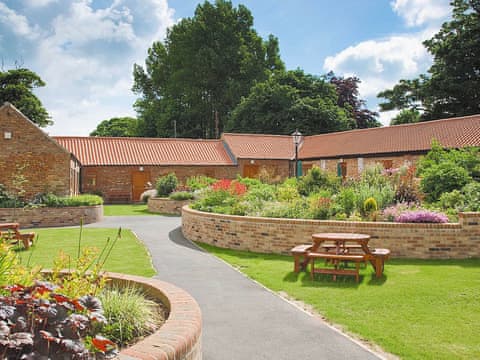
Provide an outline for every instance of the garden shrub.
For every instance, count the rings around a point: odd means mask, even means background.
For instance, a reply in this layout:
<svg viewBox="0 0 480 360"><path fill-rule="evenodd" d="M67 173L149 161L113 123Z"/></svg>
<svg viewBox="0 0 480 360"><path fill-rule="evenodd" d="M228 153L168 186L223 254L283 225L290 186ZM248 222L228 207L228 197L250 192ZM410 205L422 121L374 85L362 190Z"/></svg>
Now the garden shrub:
<svg viewBox="0 0 480 360"><path fill-rule="evenodd" d="M313 166L307 173L305 176L301 177L298 181L297 187L298 191L301 195L307 196L312 193L315 193L322 189L334 189L338 187L340 180L339 178L323 170L316 166Z"/></svg>
<svg viewBox="0 0 480 360"><path fill-rule="evenodd" d="M185 191L178 191L170 194L169 197L170 199L179 201L188 200L192 200L194 197L193 193Z"/></svg>
<svg viewBox="0 0 480 360"><path fill-rule="evenodd" d="M173 173L168 173L170 174L164 176L157 179L156 183L156 187L157 193L159 197L167 197L176 189L178 184L178 180L175 174Z"/></svg>
<svg viewBox="0 0 480 360"><path fill-rule="evenodd" d="M452 191L456 189L460 189L473 179L469 176L468 171L455 163L451 161L446 161L439 164L435 164L423 170L420 185L421 189L426 195L426 200L431 203L437 201L443 193Z"/></svg>
<svg viewBox="0 0 480 360"><path fill-rule="evenodd" d="M313 219L325 220L330 218L332 202L331 198L327 197L319 196L319 197L311 199L309 213Z"/></svg>
<svg viewBox="0 0 480 360"><path fill-rule="evenodd" d="M366 212L364 213L370 213L378 210L378 208L377 201L372 197L365 199L363 206L363 210Z"/></svg>
<svg viewBox="0 0 480 360"><path fill-rule="evenodd" d="M277 198L279 201L283 201L290 202L299 199L300 195L295 185L292 185L286 182L284 182L284 183L278 186L277 189Z"/></svg>
<svg viewBox="0 0 480 360"><path fill-rule="evenodd" d="M406 223L447 223L449 220L446 214L433 211L425 210L421 210L405 211L399 215L395 218L395 222Z"/></svg>
<svg viewBox="0 0 480 360"><path fill-rule="evenodd" d="M237 201L236 197L232 195L229 191L220 189L219 190L209 189L201 193L200 199L195 202L191 205L192 208L201 211L212 212L217 213L228 214L231 212L231 208Z"/></svg>
<svg viewBox="0 0 480 360"><path fill-rule="evenodd" d="M217 179L206 176L198 175L200 176L194 176L190 177L186 180L186 184L192 192L193 191L200 190L208 187L217 181Z"/></svg>
<svg viewBox="0 0 480 360"><path fill-rule="evenodd" d="M288 203L274 202L266 202L264 208L260 216L264 217L277 218L308 218L308 212L309 208L308 203L305 199L300 199Z"/></svg>
<svg viewBox="0 0 480 360"><path fill-rule="evenodd" d="M335 199L335 203L339 206L339 213L344 213L347 217L351 215L355 208L356 198L355 192L351 187L347 187L340 190L340 192L336 195Z"/></svg>
<svg viewBox="0 0 480 360"><path fill-rule="evenodd" d="M110 288L105 288L98 296L103 305L104 313L107 323L101 327L102 334L117 343L123 346L131 344L137 338L142 338L152 333L157 327L160 322L164 320L163 312L161 312L158 304L153 301L146 298L144 293L138 288L130 285L122 287L114 286Z"/></svg>
<svg viewBox="0 0 480 360"><path fill-rule="evenodd" d="M57 196L48 192L47 194L38 194L35 200L35 204L44 205L48 207L65 207L88 206L92 206L99 205L103 204L103 200L100 196L91 194L84 194L68 197Z"/></svg>
<svg viewBox="0 0 480 360"><path fill-rule="evenodd" d="M475 181L465 185L462 189L462 191L465 197L466 204L465 205L465 211L480 211L480 182L476 181Z"/></svg>
<svg viewBox="0 0 480 360"><path fill-rule="evenodd" d="M271 201L276 200L276 191L275 187L267 184L261 184L249 187L249 191L246 193L245 200L250 201L256 202L261 201Z"/></svg>
<svg viewBox="0 0 480 360"><path fill-rule="evenodd" d="M480 159L479 148L468 148L456 150L456 149L447 150L443 149L437 141L433 141L431 151L418 162L418 167L417 174L422 178L420 184L421 188L427 195L426 200L432 203L439 200L442 193L459 190L474 179L478 179L480 175Z"/></svg>

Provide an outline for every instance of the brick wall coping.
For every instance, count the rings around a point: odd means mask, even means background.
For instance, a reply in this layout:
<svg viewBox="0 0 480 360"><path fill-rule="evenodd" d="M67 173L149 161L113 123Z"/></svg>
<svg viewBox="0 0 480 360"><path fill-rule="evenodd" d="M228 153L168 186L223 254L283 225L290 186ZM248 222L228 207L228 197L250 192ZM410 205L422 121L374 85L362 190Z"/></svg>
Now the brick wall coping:
<svg viewBox="0 0 480 360"><path fill-rule="evenodd" d="M230 215L206 212L195 210L186 205L182 208L182 212L190 213L200 217L216 218L216 219L236 221L247 221L253 223L291 224L308 225L330 225L350 227L369 227L373 226L377 227L414 228L426 228L449 229L461 228L460 223L406 223L388 222L356 221L326 220L300 219L279 218L257 217L248 216ZM473 212L471 213L459 213L459 216L465 215L478 214Z"/></svg>
<svg viewBox="0 0 480 360"><path fill-rule="evenodd" d="M15 208L0 208L0 222L18 222L22 228L47 227L74 226L78 226L82 218L84 224L99 222L103 217L103 205L94 205L92 206L60 207Z"/></svg>
<svg viewBox="0 0 480 360"><path fill-rule="evenodd" d="M142 288L145 293L161 301L169 309L169 315L162 327L154 333L130 347L122 350L119 355L119 359L124 360L202 360L201 338L202 330L202 318L199 306L192 296L185 291L169 283L155 279L116 273L107 273L108 278L112 279L116 283L124 284L132 283Z"/></svg>

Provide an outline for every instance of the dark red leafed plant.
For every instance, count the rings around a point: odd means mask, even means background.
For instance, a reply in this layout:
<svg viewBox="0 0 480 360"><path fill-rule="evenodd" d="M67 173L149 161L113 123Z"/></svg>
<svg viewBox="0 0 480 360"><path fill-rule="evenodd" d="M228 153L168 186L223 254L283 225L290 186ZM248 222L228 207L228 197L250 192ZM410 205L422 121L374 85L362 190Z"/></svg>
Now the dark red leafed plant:
<svg viewBox="0 0 480 360"><path fill-rule="evenodd" d="M100 336L94 334L98 324L104 324L106 320L103 314L102 304L96 297L88 295L75 299L56 293L58 287L47 282L36 281L34 285L26 287L19 285L5 287L6 295L0 296L0 355L2 359L106 359L113 358L118 354L114 343Z"/></svg>
<svg viewBox="0 0 480 360"><path fill-rule="evenodd" d="M223 179L216 182L212 185L212 189L215 191L224 190L222 191L227 191L233 195L235 195L239 196L244 194L248 190L247 189L246 185L239 182L235 180L225 179Z"/></svg>

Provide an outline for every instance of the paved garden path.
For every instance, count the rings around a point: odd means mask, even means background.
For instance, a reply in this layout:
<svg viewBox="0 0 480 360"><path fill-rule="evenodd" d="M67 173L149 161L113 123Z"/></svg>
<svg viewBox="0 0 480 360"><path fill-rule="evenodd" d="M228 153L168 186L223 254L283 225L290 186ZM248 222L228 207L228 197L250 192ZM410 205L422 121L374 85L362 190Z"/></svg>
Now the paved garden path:
<svg viewBox="0 0 480 360"><path fill-rule="evenodd" d="M259 359L290 360L296 359L309 360L332 359L378 359L378 357L328 326L319 319L306 313L247 278L215 257L203 251L184 238L181 232L181 219L177 217L149 216L107 217L101 222L88 226L103 227L121 227L133 230L146 245L151 253L154 265L158 272L157 278L170 282L188 291L199 303L203 317L203 360L255 360ZM125 261L128 261L129 254L125 254Z"/></svg>

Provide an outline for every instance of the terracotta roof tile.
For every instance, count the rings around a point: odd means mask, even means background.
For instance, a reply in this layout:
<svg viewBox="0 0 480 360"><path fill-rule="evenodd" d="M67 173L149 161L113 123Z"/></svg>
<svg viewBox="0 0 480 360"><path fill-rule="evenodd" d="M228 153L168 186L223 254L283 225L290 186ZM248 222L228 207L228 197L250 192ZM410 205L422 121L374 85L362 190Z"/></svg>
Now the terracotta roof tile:
<svg viewBox="0 0 480 360"><path fill-rule="evenodd" d="M272 135L250 134L241 134L225 133L222 137L236 158L274 159L294 159L294 145L292 136L284 135Z"/></svg>
<svg viewBox="0 0 480 360"><path fill-rule="evenodd" d="M55 136L54 139L62 146L77 157L82 165L206 165L235 165L224 146L223 142L219 140L170 139L160 138L125 138L91 137L63 137Z"/></svg>
<svg viewBox="0 0 480 360"><path fill-rule="evenodd" d="M452 148L459 148L467 146L480 146L480 114L472 116L393 126L369 129L355 130L306 137L299 151L299 158L306 159L329 157L339 157L353 155L364 155L386 153L398 153L420 151L428 151L431 147L432 139L438 140L443 147Z"/></svg>

